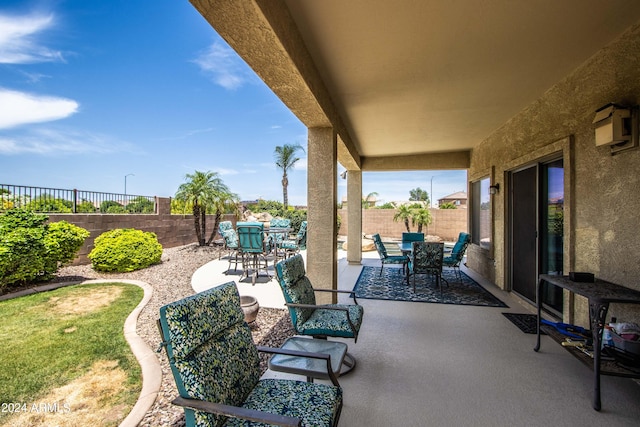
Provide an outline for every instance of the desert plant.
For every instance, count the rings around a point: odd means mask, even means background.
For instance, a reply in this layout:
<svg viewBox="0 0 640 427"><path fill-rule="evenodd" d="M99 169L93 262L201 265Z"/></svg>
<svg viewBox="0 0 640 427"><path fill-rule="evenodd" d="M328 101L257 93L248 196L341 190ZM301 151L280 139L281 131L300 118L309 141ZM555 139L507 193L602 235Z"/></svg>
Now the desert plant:
<svg viewBox="0 0 640 427"><path fill-rule="evenodd" d="M132 229L116 229L103 233L94 240L94 249L89 253L88 257L92 262L92 266L96 271L113 272L128 272L144 268L160 262L162 254L162 246L158 241L155 233Z"/></svg>

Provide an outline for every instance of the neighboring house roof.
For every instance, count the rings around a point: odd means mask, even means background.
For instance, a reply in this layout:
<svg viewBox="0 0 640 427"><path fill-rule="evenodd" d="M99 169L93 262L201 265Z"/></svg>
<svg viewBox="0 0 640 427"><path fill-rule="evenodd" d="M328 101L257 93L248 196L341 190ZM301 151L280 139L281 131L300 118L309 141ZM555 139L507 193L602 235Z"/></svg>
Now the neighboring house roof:
<svg viewBox="0 0 640 427"><path fill-rule="evenodd" d="M444 200L466 200L467 198L467 193L463 191L459 192L456 192L438 199L439 201Z"/></svg>

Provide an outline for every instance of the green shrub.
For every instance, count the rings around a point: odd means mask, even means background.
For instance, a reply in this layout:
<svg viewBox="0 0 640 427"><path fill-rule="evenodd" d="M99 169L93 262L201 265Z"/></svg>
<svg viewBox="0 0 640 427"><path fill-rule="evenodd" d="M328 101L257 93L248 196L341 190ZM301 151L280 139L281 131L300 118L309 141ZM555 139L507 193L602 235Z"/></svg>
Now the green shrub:
<svg viewBox="0 0 640 427"><path fill-rule="evenodd" d="M131 213L155 213L155 203L143 196L139 196L131 200L126 206L126 210Z"/></svg>
<svg viewBox="0 0 640 427"><path fill-rule="evenodd" d="M83 200L83 201L77 204L76 207L76 212L79 213L94 213L96 212L96 208L92 202L85 200Z"/></svg>
<svg viewBox="0 0 640 427"><path fill-rule="evenodd" d="M44 238L44 243L47 254L44 273L46 278L50 278L59 268L73 260L83 244L85 240L90 234L87 230L64 221L60 221L49 224L48 230Z"/></svg>
<svg viewBox="0 0 640 427"><path fill-rule="evenodd" d="M124 209L122 205L116 201L110 200L106 200L108 201L103 201L100 205L100 211L103 213L107 213L111 207L119 207L123 209Z"/></svg>
<svg viewBox="0 0 640 427"><path fill-rule="evenodd" d="M89 234L86 230L63 221L46 225L47 216L24 210L10 210L0 217L0 288L43 280L51 278L60 266L72 260Z"/></svg>
<svg viewBox="0 0 640 427"><path fill-rule="evenodd" d="M24 204L24 209L29 211L40 212L72 213L73 209L73 204L71 201L63 199L55 198L52 195L44 194L34 199L25 205Z"/></svg>
<svg viewBox="0 0 640 427"><path fill-rule="evenodd" d="M88 256L92 263L93 268L98 271L111 272L128 272L144 268L160 262L162 253L162 247L157 240L157 236L151 232L144 232L140 230L130 229L116 229L104 233L95 239L94 248Z"/></svg>

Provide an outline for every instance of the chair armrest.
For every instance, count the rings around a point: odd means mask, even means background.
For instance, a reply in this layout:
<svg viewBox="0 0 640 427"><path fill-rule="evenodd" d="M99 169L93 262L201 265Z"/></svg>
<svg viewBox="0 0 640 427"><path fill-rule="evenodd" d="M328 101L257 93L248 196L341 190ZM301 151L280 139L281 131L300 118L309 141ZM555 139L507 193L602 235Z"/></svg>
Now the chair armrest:
<svg viewBox="0 0 640 427"><path fill-rule="evenodd" d="M285 427L300 427L302 424L302 420L298 418L285 416L266 412L217 403L204 401L195 399L190 399L181 397L177 397L171 402L179 406L219 415L242 419Z"/></svg>
<svg viewBox="0 0 640 427"><path fill-rule="evenodd" d="M346 316L347 316L347 320L353 333L357 336L356 328L350 316L349 308L345 307L334 306L322 305L306 304L288 303L284 303L288 307L300 308L317 309L323 309L328 310L341 311L345 312Z"/></svg>
<svg viewBox="0 0 640 427"><path fill-rule="evenodd" d="M257 350L265 353L286 355L291 356L325 360L327 365L327 373L330 379L335 386L340 387L340 385L331 367L331 358L330 354L322 353L308 352L304 351L270 347L262 346L256 346Z"/></svg>
<svg viewBox="0 0 640 427"><path fill-rule="evenodd" d="M324 289L318 288L313 288L314 292L324 292L335 293L335 294L339 293L346 294L350 294L350 295L354 301L355 304L359 304L358 303L356 299L355 293L352 289L352 291L344 290Z"/></svg>

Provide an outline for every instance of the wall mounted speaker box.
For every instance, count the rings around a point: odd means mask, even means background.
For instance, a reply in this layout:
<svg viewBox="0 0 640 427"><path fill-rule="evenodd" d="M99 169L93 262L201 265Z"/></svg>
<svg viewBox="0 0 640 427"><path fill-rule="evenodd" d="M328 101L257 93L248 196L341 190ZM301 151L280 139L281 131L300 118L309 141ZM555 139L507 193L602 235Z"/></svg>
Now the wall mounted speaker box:
<svg viewBox="0 0 640 427"><path fill-rule="evenodd" d="M588 282L592 283L595 282L595 277L593 273L581 272L570 272L569 275L570 280L576 282Z"/></svg>

